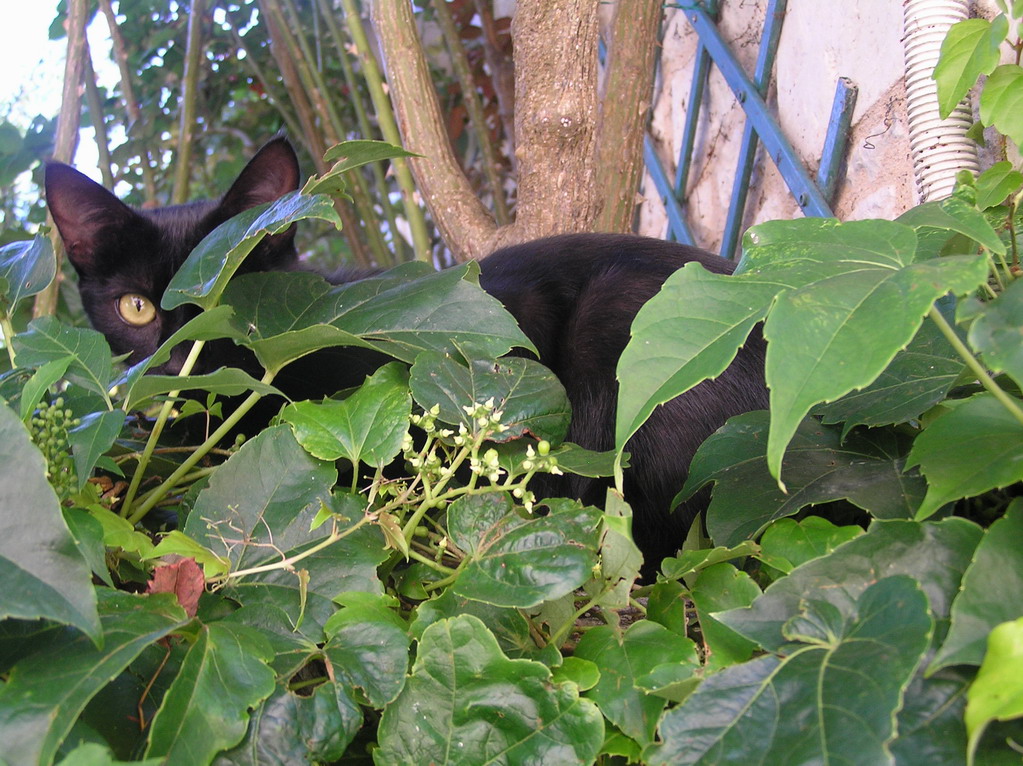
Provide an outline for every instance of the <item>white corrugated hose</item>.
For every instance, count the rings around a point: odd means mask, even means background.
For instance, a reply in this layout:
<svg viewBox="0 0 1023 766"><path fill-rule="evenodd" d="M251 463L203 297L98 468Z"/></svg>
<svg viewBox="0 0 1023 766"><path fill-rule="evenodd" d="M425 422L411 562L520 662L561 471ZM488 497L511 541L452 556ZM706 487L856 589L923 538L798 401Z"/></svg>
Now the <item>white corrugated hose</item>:
<svg viewBox="0 0 1023 766"><path fill-rule="evenodd" d="M904 0L904 29L905 75L908 119L913 166L918 192L923 202L945 198L951 194L957 172L966 169L976 174L979 170L977 146L966 134L973 122L973 113L968 99L964 99L944 121L939 116L936 85L932 77L942 43L951 25L969 17L969 3L965 0Z"/></svg>

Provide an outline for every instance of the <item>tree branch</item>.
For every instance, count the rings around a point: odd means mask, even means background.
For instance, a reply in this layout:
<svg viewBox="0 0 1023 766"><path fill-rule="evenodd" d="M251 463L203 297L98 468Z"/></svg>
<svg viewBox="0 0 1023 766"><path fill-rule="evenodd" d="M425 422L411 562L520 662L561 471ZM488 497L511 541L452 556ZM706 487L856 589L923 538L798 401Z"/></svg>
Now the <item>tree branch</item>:
<svg viewBox="0 0 1023 766"><path fill-rule="evenodd" d="M443 239L458 261L480 257L492 251L490 245L497 231L493 218L480 202L460 167L451 148L429 71L415 27L410 3L385 1L372 3L372 19L383 46L391 95L405 148L422 156L409 160L420 191L425 199Z"/></svg>
<svg viewBox="0 0 1023 766"><path fill-rule="evenodd" d="M597 231L631 231L637 192L642 172L642 140L651 104L654 75L654 62L662 8L661 0L619 0L615 6L601 105L598 127L596 181L598 196L603 205L595 225Z"/></svg>

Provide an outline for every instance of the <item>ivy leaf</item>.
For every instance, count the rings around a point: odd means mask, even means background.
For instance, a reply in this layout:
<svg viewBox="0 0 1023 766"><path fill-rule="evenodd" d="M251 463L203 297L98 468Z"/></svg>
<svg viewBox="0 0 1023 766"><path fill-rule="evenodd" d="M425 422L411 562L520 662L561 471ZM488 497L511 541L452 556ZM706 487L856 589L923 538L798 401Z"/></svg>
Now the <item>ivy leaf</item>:
<svg viewBox="0 0 1023 766"><path fill-rule="evenodd" d="M987 125L992 125L1012 140L1018 146L1023 145L1023 118L1020 111L1023 107L1023 68L1017 64L1006 64L998 67L992 72L984 86L980 99L980 110L981 120Z"/></svg>
<svg viewBox="0 0 1023 766"><path fill-rule="evenodd" d="M295 440L287 426L270 427L247 442L217 470L206 488L200 493L184 527L184 533L232 563L232 570L248 568L280 557L280 552L324 535L310 532L311 517L329 497L338 474L333 465L312 458Z"/></svg>
<svg viewBox="0 0 1023 766"><path fill-rule="evenodd" d="M439 417L443 422L454 425L462 423L472 431L476 426L462 407L494 399L495 409L503 412L501 422L508 428L493 438L503 442L529 434L538 439L547 439L555 446L561 443L567 433L571 410L564 388L553 373L535 360L517 357L505 358L500 360L472 359L467 367L449 355L436 352L422 352L412 367L410 383L415 400L426 409L438 404L440 410Z"/></svg>
<svg viewBox="0 0 1023 766"><path fill-rule="evenodd" d="M753 555L763 562L785 574L790 573L794 568L814 559L828 554L839 545L859 536L864 531L858 526L836 526L826 519L821 517L810 516L798 522L792 519L782 519L770 525L762 537L760 552Z"/></svg>
<svg viewBox="0 0 1023 766"><path fill-rule="evenodd" d="M963 293L982 283L987 277L987 262L984 257L956 256L907 265L895 270L879 262L873 268L870 264L780 295L768 318L763 332L768 341L766 376L771 392L771 424L767 453L771 476L779 477L784 450L803 417L817 404L831 401L873 382L912 339L934 301L947 292Z"/></svg>
<svg viewBox="0 0 1023 766"><path fill-rule="evenodd" d="M981 209L994 207L1004 202L1008 195L1017 190L1023 185L1023 174L1013 168L1012 162L1000 161L986 169L976 180L976 206Z"/></svg>
<svg viewBox="0 0 1023 766"><path fill-rule="evenodd" d="M234 764L241 766L263 763L293 764L304 763L330 763L340 759L363 723L362 711L339 684L329 682L318 685L311 695L300 695L291 691L284 685L278 684L272 694L257 706L250 716L249 727L243 742L234 748L217 755L217 765Z"/></svg>
<svg viewBox="0 0 1023 766"><path fill-rule="evenodd" d="M766 412L757 411L732 418L699 448L692 462L689 476L677 500L690 496L706 483L715 482L715 489L707 514L707 530L717 545L732 546L754 537L771 521L794 514L806 506L846 499L879 518L909 518L925 492L921 478L905 475L901 444L889 434L874 432L854 433L843 442L839 427L824 426L809 418L801 423L786 453L784 465L788 487L787 494L781 491L769 473L766 454L767 433L772 424Z"/></svg>
<svg viewBox="0 0 1023 766"><path fill-rule="evenodd" d="M681 706L664 715L658 730L660 742L644 750L644 761L653 764L709 764L729 760L768 763L889 763L888 744L895 738L895 715L901 706L903 693L929 644L933 624L925 595L909 576L886 577L865 590L857 599L847 619L837 620L826 602L806 601L790 625L792 639L800 641L783 659L771 655L725 669L709 677ZM867 667L884 667L884 674L864 674ZM855 721L855 736L850 736L849 721Z"/></svg>
<svg viewBox="0 0 1023 766"><path fill-rule="evenodd" d="M721 622L714 616L718 612L749 606L761 593L760 588L747 573L726 562L721 562L700 571L694 582L690 595L696 609L706 651L706 663L711 668L720 668L749 660L757 646Z"/></svg>
<svg viewBox="0 0 1023 766"><path fill-rule="evenodd" d="M148 646L186 624L188 619L172 595L141 596L101 588L99 606L104 642L100 650L87 635L57 631L47 639L36 637L37 651L14 665L6 682L0 689L0 740L4 742L3 757L9 764L51 763L60 745L89 701L128 666ZM9 578L5 580L9 587L16 587Z"/></svg>
<svg viewBox="0 0 1023 766"><path fill-rule="evenodd" d="M292 426L296 440L316 458L331 461L344 458L356 466L361 462L379 468L388 463L400 453L403 440L407 433L412 400L409 392L407 370L400 363L391 363L381 368L347 398L341 401L327 400L321 403L303 402L288 405L281 413L281 418Z"/></svg>
<svg viewBox="0 0 1023 766"><path fill-rule="evenodd" d="M102 334L92 329L67 327L51 316L36 318L30 323L27 331L18 334L12 339L20 366L39 367L54 360L69 358L70 362L66 374L68 380L107 399L113 376L113 364L109 347Z"/></svg>
<svg viewBox="0 0 1023 766"><path fill-rule="evenodd" d="M603 719L595 704L579 697L578 688L571 682L553 683L549 668L531 660L509 660L502 654L494 637L479 619L465 615L434 623L424 632L408 682L396 701L384 710L378 730L379 748L372 753L376 764L477 764L500 760L510 763L594 762L604 739Z"/></svg>
<svg viewBox="0 0 1023 766"><path fill-rule="evenodd" d="M601 512L595 508L564 499L548 500L550 511L547 515L525 519L518 515L507 496L465 495L448 508L449 524L456 529L465 549L472 552L472 557L452 587L457 595L500 606L527 608L566 595L589 579L596 559Z"/></svg>
<svg viewBox="0 0 1023 766"><path fill-rule="evenodd" d="M842 439L858 424L872 427L902 423L915 419L945 398L965 367L963 360L954 350L934 322L925 321L908 346L897 354L885 370L868 387L853 391L832 403L820 406L815 411L825 423L843 423Z"/></svg>
<svg viewBox="0 0 1023 766"><path fill-rule="evenodd" d="M353 593L339 597L344 607L329 619L324 628L329 638L323 650L333 678L363 697L373 708L382 709L396 698L405 684L409 658L410 639L407 626L396 613L397 602L392 598L375 594Z"/></svg>
<svg viewBox="0 0 1023 766"><path fill-rule="evenodd" d="M994 300L983 304L983 311L970 325L968 337L971 346L982 354L985 363L994 373L1006 373L1019 385L1023 385L1023 346L1020 342L1019 328L1023 323L1023 284L1018 281L1012 283Z"/></svg>
<svg viewBox="0 0 1023 766"><path fill-rule="evenodd" d="M915 514L918 519L928 518L945 504L966 497L972 497L994 488L1007 486L1023 478L1023 425L990 394L981 394L963 402L940 416L918 435L907 459L907 467L918 466L928 481L927 495Z"/></svg>
<svg viewBox="0 0 1023 766"><path fill-rule="evenodd" d="M0 283L6 286L0 293L0 303L4 308L3 313L9 314L22 298L37 294L52 282L56 271L56 260L49 238L38 236L30 240L11 242L0 247Z"/></svg>
<svg viewBox="0 0 1023 766"><path fill-rule="evenodd" d="M667 699L649 694L637 681L665 663L678 664L693 674L699 667L695 647L691 641L652 621L640 621L633 624L620 636L615 628L608 626L597 626L586 632L576 647L572 656L593 662L599 671L599 679L594 687L588 691L587 697L597 703L605 717L624 733L641 744L653 742L656 725L667 704Z"/></svg>
<svg viewBox="0 0 1023 766"><path fill-rule="evenodd" d="M272 203L251 208L220 225L200 242L175 274L165 291L160 306L169 310L190 302L206 310L217 305L228 283L242 265L244 260L266 236L279 233L297 221L310 218L325 219L341 229L341 222L330 197L323 195L306 196L298 192L290 192Z"/></svg>
<svg viewBox="0 0 1023 766"><path fill-rule="evenodd" d="M0 601L0 616L27 619L45 618L78 628L99 645L103 641L90 570L79 552L63 518L58 500L46 477L45 461L18 417L6 404L0 403L0 464L5 468L0 474L0 574L5 584Z"/></svg>
<svg viewBox="0 0 1023 766"><path fill-rule="evenodd" d="M152 722L146 756L162 756L170 763L210 763L217 752L237 745L245 735L249 718L249 710L271 694L275 688L274 673L267 663L273 656L270 646L258 631L248 627L221 621L201 626L197 639L188 650L180 669L164 695L163 701Z"/></svg>
<svg viewBox="0 0 1023 766"><path fill-rule="evenodd" d="M715 615L720 621L769 651L779 650L786 642L783 626L799 612L806 599L825 599L847 617L853 613L853 606L865 590L877 580L878 572L894 575L903 574L916 578L922 585L935 618L941 621L948 619L952 600L958 592L962 578L982 533L976 525L961 519L951 518L937 523L897 520L873 522L866 533L838 546L830 554L809 561L773 583L747 608L735 609Z"/></svg>
<svg viewBox="0 0 1023 766"><path fill-rule="evenodd" d="M949 633L930 665L929 672L951 665L966 664L981 665L989 633L999 624L1014 619L1023 613L1023 554L1019 544L1023 537L1023 501L1016 499L1010 506L1003 517L995 521L985 533L963 578L961 591L952 605Z"/></svg>
<svg viewBox="0 0 1023 766"><path fill-rule="evenodd" d="M942 44L940 56L933 75L937 85L940 117L945 120L982 74L991 74L999 62L999 47L1008 34L1008 22L1003 13L990 22L984 19L970 19L958 22L951 27Z"/></svg>
<svg viewBox="0 0 1023 766"><path fill-rule="evenodd" d="M618 361L617 376L621 385L616 418L616 447L620 451L657 406L689 390L705 379L717 377L730 363L756 323L762 320L775 295L786 286L776 280L713 274L694 263L687 265L668 278L660 292L642 307L633 322L630 340Z"/></svg>
<svg viewBox="0 0 1023 766"><path fill-rule="evenodd" d="M998 625L992 630L987 641L987 651L976 679L969 689L965 718L969 736L969 753L972 760L981 736L989 723L996 720L1008 720L1023 717L1023 618Z"/></svg>
<svg viewBox="0 0 1023 766"><path fill-rule="evenodd" d="M99 460L110 448L121 431L124 424L125 415L123 410L116 410L89 413L81 418L81 423L68 431L68 442L71 447L75 465L75 470L78 480L78 489L82 488L91 475L94 468Z"/></svg>
<svg viewBox="0 0 1023 766"><path fill-rule="evenodd" d="M346 188L343 175L352 170L373 162L397 158L420 156L383 141L373 140L352 140L337 144L326 151L323 158L326 163L334 162L334 166L320 177L311 179L302 190L303 194L330 193Z"/></svg>

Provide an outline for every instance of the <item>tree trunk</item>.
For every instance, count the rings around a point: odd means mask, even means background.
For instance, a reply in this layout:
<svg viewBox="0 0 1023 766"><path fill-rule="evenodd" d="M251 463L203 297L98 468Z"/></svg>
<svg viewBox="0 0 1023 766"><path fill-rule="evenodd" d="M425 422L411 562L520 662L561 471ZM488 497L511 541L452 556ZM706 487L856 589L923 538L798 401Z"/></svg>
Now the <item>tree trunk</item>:
<svg viewBox="0 0 1023 766"><path fill-rule="evenodd" d="M478 199L452 151L409 3L375 0L371 15L386 58L388 81L405 148L423 156L410 161L418 186L445 241L457 259L479 258L503 245L558 233L630 229L642 162L641 145L653 80L653 58L661 5L659 0L622 0L616 12L605 85L607 100L602 110L598 96L598 3L594 0L518 0L512 26L515 67L515 164L519 175L515 223L499 228Z"/></svg>

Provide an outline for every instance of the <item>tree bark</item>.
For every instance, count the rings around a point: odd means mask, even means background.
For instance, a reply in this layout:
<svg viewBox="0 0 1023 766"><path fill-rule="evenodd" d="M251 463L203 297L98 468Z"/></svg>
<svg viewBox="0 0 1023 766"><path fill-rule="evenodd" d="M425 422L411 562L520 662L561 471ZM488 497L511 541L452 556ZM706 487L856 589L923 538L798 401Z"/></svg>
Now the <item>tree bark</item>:
<svg viewBox="0 0 1023 766"><path fill-rule="evenodd" d="M516 69L515 98L516 155L519 169L517 220L521 240L558 233L590 230L600 207L594 181L597 108L597 74L598 4L592 0L560 0L556 2L520 0L511 25Z"/></svg>
<svg viewBox="0 0 1023 766"><path fill-rule="evenodd" d="M657 26L660 16L660 0L621 0L613 21L613 41L609 55L603 109L598 98L598 2L594 0L518 0L512 26L515 68L515 162L518 174L516 219L510 226L497 227L490 213L482 206L453 153L408 2L374 0L372 16L387 64L387 77L405 148L423 156L410 162L419 188L445 241L457 259L479 258L504 245L559 233L630 229L642 163L642 132L649 107Z"/></svg>
<svg viewBox="0 0 1023 766"><path fill-rule="evenodd" d="M602 208L594 226L596 231L632 231L638 188L643 169L642 143L651 105L658 31L663 10L661 0L617 0L611 24L611 38L604 81L598 130L597 190L602 203Z"/></svg>
<svg viewBox="0 0 1023 766"><path fill-rule="evenodd" d="M372 5L372 20L383 46L391 97L405 149L421 156L409 160L419 191L424 197L442 237L458 261L481 257L492 250L491 243L497 231L493 218L478 199L457 161L449 142L446 127L412 15L411 3L392 0L376 0Z"/></svg>

